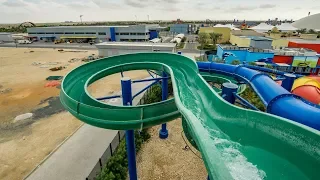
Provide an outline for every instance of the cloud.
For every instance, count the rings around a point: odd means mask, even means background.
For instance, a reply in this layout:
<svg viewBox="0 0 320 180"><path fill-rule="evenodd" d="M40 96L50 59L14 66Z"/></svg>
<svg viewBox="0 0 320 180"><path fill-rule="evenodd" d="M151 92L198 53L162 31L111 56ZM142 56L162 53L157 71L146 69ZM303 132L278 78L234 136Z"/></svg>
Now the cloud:
<svg viewBox="0 0 320 180"><path fill-rule="evenodd" d="M21 0L8 0L2 3L4 6L13 7L22 7L27 6L27 4Z"/></svg>
<svg viewBox="0 0 320 180"><path fill-rule="evenodd" d="M274 8L277 6L274 4L263 4L258 7L264 9Z"/></svg>
<svg viewBox="0 0 320 180"><path fill-rule="evenodd" d="M233 7L229 9L226 10L229 12L235 12L248 11L256 9L258 7L252 6L245 6L239 5L234 7Z"/></svg>
<svg viewBox="0 0 320 180"><path fill-rule="evenodd" d="M142 8L147 6L147 4L146 3L142 3L144 2L139 0L138 1L130 0L125 0L125 4L132 7L137 8Z"/></svg>
<svg viewBox="0 0 320 180"><path fill-rule="evenodd" d="M129 6L132 7L137 8L152 7L150 8L157 7L163 7L163 10L166 10L166 6L169 9L173 7L175 7L175 5L180 3L183 1L179 0L124 0L124 3Z"/></svg>

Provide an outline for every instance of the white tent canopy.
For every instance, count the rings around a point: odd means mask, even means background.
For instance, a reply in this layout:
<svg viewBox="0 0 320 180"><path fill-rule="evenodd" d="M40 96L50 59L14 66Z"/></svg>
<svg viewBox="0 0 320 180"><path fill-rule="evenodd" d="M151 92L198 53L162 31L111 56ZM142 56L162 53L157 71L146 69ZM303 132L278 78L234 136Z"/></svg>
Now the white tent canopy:
<svg viewBox="0 0 320 180"><path fill-rule="evenodd" d="M320 13L316 14L302 18L303 19L298 20L292 24L295 27L301 29L305 28L308 29L320 30Z"/></svg>
<svg viewBox="0 0 320 180"><path fill-rule="evenodd" d="M290 31L294 31L298 29L294 27L293 28L292 24L288 23L281 23L283 24L279 25L276 26L278 30L283 31L281 32Z"/></svg>
<svg viewBox="0 0 320 180"><path fill-rule="evenodd" d="M232 30L239 30L241 29L237 28L232 24L228 24L222 25L223 24L218 24L213 27L226 27L231 29Z"/></svg>
<svg viewBox="0 0 320 180"><path fill-rule="evenodd" d="M274 27L274 26L266 24L267 23L260 23L259 25L249 28L250 29L255 30L255 31L260 33L264 32L268 32L268 31L273 29Z"/></svg>

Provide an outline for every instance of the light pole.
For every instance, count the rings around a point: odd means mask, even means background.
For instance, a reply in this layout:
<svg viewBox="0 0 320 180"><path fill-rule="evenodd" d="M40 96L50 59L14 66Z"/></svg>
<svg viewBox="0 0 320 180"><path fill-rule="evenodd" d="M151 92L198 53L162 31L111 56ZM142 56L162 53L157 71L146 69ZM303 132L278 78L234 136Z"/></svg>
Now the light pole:
<svg viewBox="0 0 320 180"><path fill-rule="evenodd" d="M82 16L84 15L80 15L80 20L82 25Z"/></svg>

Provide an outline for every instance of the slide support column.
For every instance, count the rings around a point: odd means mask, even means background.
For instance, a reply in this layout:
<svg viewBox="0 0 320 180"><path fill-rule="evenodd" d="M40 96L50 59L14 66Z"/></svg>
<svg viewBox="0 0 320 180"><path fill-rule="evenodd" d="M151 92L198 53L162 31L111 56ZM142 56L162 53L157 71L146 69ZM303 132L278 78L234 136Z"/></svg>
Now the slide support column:
<svg viewBox="0 0 320 180"><path fill-rule="evenodd" d="M285 78L286 79L282 81L282 87L288 91L291 92L292 87L294 83L296 76L293 74L286 73L285 75L284 73Z"/></svg>
<svg viewBox="0 0 320 180"><path fill-rule="evenodd" d="M137 180L137 176L136 159L135 143L134 136L134 130L127 130L125 134L126 136L126 140L127 156L128 160L129 176L130 180ZM121 80L122 95L123 105L126 106L132 106L132 96L131 79L127 77L122 77Z"/></svg>
<svg viewBox="0 0 320 180"><path fill-rule="evenodd" d="M167 100L168 96L168 79L165 77L168 77L166 72L164 71L163 70L162 77L163 77L162 82L162 101ZM166 139L168 136L167 124L165 123L163 123L161 128L159 132L159 137L162 139Z"/></svg>
<svg viewBox="0 0 320 180"><path fill-rule="evenodd" d="M234 97L233 93L236 93L238 88L238 85L237 85L233 83L223 83L222 86L222 97L227 101L232 104L236 103L235 102L235 95Z"/></svg>

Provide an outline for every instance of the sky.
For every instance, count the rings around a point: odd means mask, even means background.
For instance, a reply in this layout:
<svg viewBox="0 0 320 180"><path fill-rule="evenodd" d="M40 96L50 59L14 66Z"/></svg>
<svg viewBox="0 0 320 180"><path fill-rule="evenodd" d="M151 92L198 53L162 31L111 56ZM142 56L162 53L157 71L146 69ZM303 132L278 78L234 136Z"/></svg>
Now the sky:
<svg viewBox="0 0 320 180"><path fill-rule="evenodd" d="M173 20L179 18L183 20L203 20L207 19L216 20L231 20L235 19L244 20L265 20L277 18L282 19L290 19L297 20L308 15L308 11L312 14L320 13L320 0L0 0L0 24L11 23L19 23L29 21L37 23L51 22L80 21L80 15L83 15L83 21L133 21L137 19L138 21L147 20L149 15L150 20Z"/></svg>

